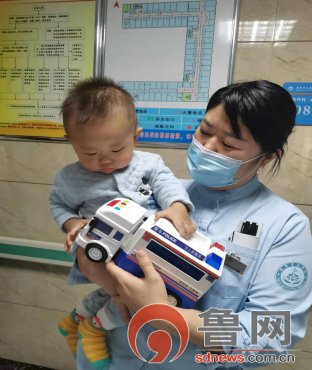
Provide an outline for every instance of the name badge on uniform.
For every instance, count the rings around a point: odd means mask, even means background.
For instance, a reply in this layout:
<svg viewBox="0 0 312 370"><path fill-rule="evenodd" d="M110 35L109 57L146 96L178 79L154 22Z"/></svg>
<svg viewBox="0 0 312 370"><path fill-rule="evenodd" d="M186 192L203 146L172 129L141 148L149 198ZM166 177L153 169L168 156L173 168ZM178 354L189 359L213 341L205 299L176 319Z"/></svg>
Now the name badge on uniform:
<svg viewBox="0 0 312 370"><path fill-rule="evenodd" d="M242 275L243 275L247 266L247 265L243 263L235 256L231 255L227 253L226 255L224 264L235 271Z"/></svg>

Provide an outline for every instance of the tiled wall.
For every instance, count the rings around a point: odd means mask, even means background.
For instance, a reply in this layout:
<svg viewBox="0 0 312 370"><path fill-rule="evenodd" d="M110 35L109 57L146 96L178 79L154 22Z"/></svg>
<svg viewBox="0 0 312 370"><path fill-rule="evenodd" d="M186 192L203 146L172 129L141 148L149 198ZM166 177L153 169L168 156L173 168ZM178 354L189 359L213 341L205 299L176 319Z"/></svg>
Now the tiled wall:
<svg viewBox="0 0 312 370"><path fill-rule="evenodd" d="M73 307L78 300L90 287L68 288L65 283L67 269L20 262L11 262L0 260L1 266L0 279L2 288L0 294L0 325L1 329L0 356L8 358L40 364L57 369L68 370L74 369L74 364L55 329L58 319ZM280 84L289 81L312 81L312 2L304 0L241 0L239 35L235 61L234 80L268 79ZM1 160L0 167L0 236L55 242L62 242L64 237L55 225L49 213L48 200L49 190L55 173L62 166L75 160L75 156L70 146L64 143L48 143L8 141L0 141ZM275 179L263 178L264 182L279 194L288 200L295 203L312 219L312 127L297 127L289 142L289 149L279 174ZM186 151L169 149L163 150L141 148L145 150L160 153L178 177L188 177L185 163ZM312 363L312 356L300 354L297 358L297 368L306 369L308 362ZM311 332L300 348L312 348ZM292 369L291 365L278 365L278 369Z"/></svg>
<svg viewBox="0 0 312 370"><path fill-rule="evenodd" d="M241 2L240 19L234 74L235 81L255 79L267 79L279 84L290 81L312 82L312 3L304 0L293 1L289 0L246 0ZM289 201L296 204L312 219L312 127L297 126L289 140L288 151L280 172L274 180L264 177L263 181L273 190Z"/></svg>

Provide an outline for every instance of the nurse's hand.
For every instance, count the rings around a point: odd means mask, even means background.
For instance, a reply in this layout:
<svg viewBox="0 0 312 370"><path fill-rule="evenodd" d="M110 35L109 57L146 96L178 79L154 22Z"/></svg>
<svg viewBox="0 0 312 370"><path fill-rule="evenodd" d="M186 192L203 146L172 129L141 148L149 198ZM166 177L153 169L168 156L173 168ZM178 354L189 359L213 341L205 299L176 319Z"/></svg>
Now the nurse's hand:
<svg viewBox="0 0 312 370"><path fill-rule="evenodd" d="M160 303L169 304L168 298L165 286L162 279L154 267L146 252L140 249L136 254L137 261L144 274L144 278L139 278L129 273L117 266L111 261L107 263L106 270L116 282L116 289L118 296L113 297L117 302L125 304L130 311L134 313L141 308L149 304L156 303Z"/></svg>

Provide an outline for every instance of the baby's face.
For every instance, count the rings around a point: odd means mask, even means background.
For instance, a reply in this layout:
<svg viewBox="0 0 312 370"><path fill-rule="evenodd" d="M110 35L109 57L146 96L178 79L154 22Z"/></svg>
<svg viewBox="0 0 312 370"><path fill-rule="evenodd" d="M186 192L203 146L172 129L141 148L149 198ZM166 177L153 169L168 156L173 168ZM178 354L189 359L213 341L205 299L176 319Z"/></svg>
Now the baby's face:
<svg viewBox="0 0 312 370"><path fill-rule="evenodd" d="M86 124L79 125L70 122L70 126L69 139L77 155L80 162L85 169L95 172L101 172L107 174L113 173L117 170L127 167L132 158L134 149L136 145L138 136L140 129L134 130L134 123L129 123L126 112L116 112L104 119L100 118Z"/></svg>

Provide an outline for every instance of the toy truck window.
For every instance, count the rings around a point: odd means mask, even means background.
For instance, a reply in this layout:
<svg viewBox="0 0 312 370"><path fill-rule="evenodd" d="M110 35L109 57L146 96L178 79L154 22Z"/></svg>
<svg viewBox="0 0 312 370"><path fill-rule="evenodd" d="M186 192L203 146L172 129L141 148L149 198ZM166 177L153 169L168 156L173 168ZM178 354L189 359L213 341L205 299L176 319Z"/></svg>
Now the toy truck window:
<svg viewBox="0 0 312 370"><path fill-rule="evenodd" d="M113 235L113 239L118 240L116 241L121 241L124 236L125 235L118 231Z"/></svg>
<svg viewBox="0 0 312 370"><path fill-rule="evenodd" d="M205 274L205 273L192 265L177 255L161 245L152 239L145 248L152 252L156 255L168 262L177 268L197 281L199 281Z"/></svg>
<svg viewBox="0 0 312 370"><path fill-rule="evenodd" d="M93 227L99 230L104 233L104 234L109 235L113 229L114 228L104 222L97 219L96 218L96 222L93 225Z"/></svg>

